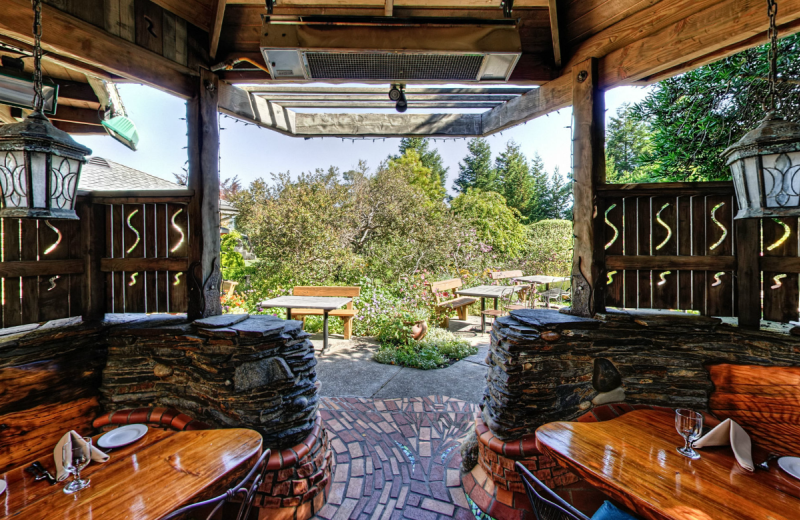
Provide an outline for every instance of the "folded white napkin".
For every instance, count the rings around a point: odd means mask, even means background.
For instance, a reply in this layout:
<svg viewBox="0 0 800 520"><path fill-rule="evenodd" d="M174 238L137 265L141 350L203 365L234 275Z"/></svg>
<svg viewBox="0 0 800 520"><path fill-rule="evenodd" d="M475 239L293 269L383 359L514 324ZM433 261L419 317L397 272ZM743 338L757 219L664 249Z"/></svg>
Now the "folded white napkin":
<svg viewBox="0 0 800 520"><path fill-rule="evenodd" d="M69 455L71 458L71 449L72 443L78 443L82 445L86 444L82 437L75 431L69 431L59 440L54 450L54 455L56 470L56 479L60 481L64 480L70 474L63 468L63 446L68 443L70 444ZM103 463L110 459L108 455L92 445L91 448L91 461Z"/></svg>
<svg viewBox="0 0 800 520"><path fill-rule="evenodd" d="M755 470L752 457L751 439L747 432L737 423L728 418L713 429L703 437L694 442L693 448L701 448L711 446L719 446L730 445L738 463L742 468L751 472Z"/></svg>

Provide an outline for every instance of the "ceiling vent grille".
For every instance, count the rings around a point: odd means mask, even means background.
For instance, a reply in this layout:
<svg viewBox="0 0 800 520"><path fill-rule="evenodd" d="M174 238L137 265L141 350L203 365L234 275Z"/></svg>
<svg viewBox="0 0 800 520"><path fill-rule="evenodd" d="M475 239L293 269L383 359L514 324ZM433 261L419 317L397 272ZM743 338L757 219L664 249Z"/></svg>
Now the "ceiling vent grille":
<svg viewBox="0 0 800 520"><path fill-rule="evenodd" d="M381 53L352 53L304 52L308 64L311 77L317 79L390 80L424 80L465 81L476 80L484 61L484 54L402 54L385 52Z"/></svg>

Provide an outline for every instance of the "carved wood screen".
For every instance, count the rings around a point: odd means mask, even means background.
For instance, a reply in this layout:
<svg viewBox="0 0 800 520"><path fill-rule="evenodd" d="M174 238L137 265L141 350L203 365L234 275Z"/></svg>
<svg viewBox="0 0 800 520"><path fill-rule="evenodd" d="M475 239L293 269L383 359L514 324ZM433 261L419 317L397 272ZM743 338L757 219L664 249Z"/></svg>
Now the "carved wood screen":
<svg viewBox="0 0 800 520"><path fill-rule="evenodd" d="M757 232L750 237L736 232L740 221L732 220L737 210L732 184L728 182L682 184L605 185L599 192L602 203L607 277L606 284L606 306L616 307L691 310L713 316L736 316L739 307L737 250L756 255L761 277L761 300L748 303L763 310L763 319L784 322L798 319L800 303L798 218L760 219ZM747 241L737 245L736 240Z"/></svg>
<svg viewBox="0 0 800 520"><path fill-rule="evenodd" d="M83 260L81 256L80 221L16 219L1 218L2 236L0 274L2 278L2 311L0 321L3 328L82 315Z"/></svg>
<svg viewBox="0 0 800 520"><path fill-rule="evenodd" d="M187 297L188 241L189 235L187 205L174 203L143 203L139 204L113 204L106 207L106 254L101 264L101 270L106 271L107 311L114 313L126 313L187 312Z"/></svg>

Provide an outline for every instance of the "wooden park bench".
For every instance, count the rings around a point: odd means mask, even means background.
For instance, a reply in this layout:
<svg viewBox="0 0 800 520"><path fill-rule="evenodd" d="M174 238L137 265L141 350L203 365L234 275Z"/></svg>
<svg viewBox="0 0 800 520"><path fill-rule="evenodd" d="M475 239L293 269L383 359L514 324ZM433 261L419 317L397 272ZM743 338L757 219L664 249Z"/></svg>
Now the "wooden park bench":
<svg viewBox="0 0 800 520"><path fill-rule="evenodd" d="M451 279L432 283L430 285L435 301L437 318L441 317L441 326L445 328L449 326L450 313L456 310L459 320L467 320L467 307L472 304L478 301L475 297L459 297L445 301L441 301L441 293L448 290L454 290L462 286L462 282L460 278Z"/></svg>
<svg viewBox="0 0 800 520"><path fill-rule="evenodd" d="M508 271L498 271L490 273L489 275L492 280L511 279L522 277L524 273L520 270L510 270ZM526 286L515 293L520 302L525 302L534 288L533 284L525 284L517 282L514 282L515 285L522 285ZM529 306L526 304L512 304L509 298L505 306L506 310L510 310L523 309ZM496 319L495 310L488 313L493 315Z"/></svg>
<svg viewBox="0 0 800 520"><path fill-rule="evenodd" d="M354 298L360 295L360 287L356 286L296 286L293 290L293 296L316 296L339 297L347 297ZM354 318L357 314L357 310L353 308L353 303L349 302L345 309L338 309L330 311L327 315L339 317L343 320L344 328L343 334L345 339L350 339L352 336L352 323ZM305 317L311 315L324 315L323 310L319 309L298 308L294 308L291 313L293 318L299 319L305 322Z"/></svg>

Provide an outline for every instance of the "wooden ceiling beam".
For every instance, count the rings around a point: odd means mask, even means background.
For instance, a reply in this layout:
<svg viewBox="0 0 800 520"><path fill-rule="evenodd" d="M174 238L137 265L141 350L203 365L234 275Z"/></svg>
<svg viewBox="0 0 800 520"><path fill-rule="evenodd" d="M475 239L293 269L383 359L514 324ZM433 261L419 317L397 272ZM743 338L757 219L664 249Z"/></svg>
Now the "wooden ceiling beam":
<svg viewBox="0 0 800 520"><path fill-rule="evenodd" d="M100 117L97 110L86 109L62 105L56 107L56 113L48 118L55 121L95 125L101 125Z"/></svg>
<svg viewBox="0 0 800 520"><path fill-rule="evenodd" d="M349 138L358 137L369 138L424 137L473 137L481 135L481 114L329 114L296 113L295 133L296 137L338 137Z"/></svg>
<svg viewBox="0 0 800 520"><path fill-rule="evenodd" d="M486 8L492 8L501 9L501 0L393 0L393 7L437 8L465 9ZM386 0L280 0L276 6L289 7L351 7L355 8L368 7L385 9ZM514 0L514 9L523 8L548 7L548 0ZM264 6L264 0L228 0L227 4L250 5L259 5ZM169 0L157 0L156 3L162 4L171 2ZM170 0L174 2L179 0Z"/></svg>
<svg viewBox="0 0 800 520"><path fill-rule="evenodd" d="M571 74L565 74L564 76L544 84L540 87L505 103L481 115L483 135L489 135L517 125L566 107L570 106L572 102L572 81Z"/></svg>
<svg viewBox="0 0 800 520"><path fill-rule="evenodd" d="M97 125L84 124L54 120L52 122L55 127L72 135L84 135L103 136L108 135L104 127Z"/></svg>
<svg viewBox="0 0 800 520"><path fill-rule="evenodd" d="M11 114L11 107L4 105L0 105L0 123L8 124L12 124L18 122Z"/></svg>
<svg viewBox="0 0 800 520"><path fill-rule="evenodd" d="M215 0L209 1L165 0L150 0L164 9L182 18L188 22L210 33L213 26L217 6ZM225 0L219 0L220 2L225 3ZM265 5L263 1L261 5Z"/></svg>
<svg viewBox="0 0 800 520"><path fill-rule="evenodd" d="M88 23L45 4L42 9L45 23L42 41L44 50L106 70L123 77L152 86L183 98L194 96L196 82L191 76L197 72L109 33ZM0 32L28 44L32 43L31 31L33 14L28 0L4 0L3 13L0 17Z"/></svg>
<svg viewBox="0 0 800 520"><path fill-rule="evenodd" d="M216 5L213 14L214 16L209 31L209 38L210 44L209 55L212 60L216 57L220 39L225 11L226 5L226 0L216 0Z"/></svg>
<svg viewBox="0 0 800 520"><path fill-rule="evenodd" d="M557 0L549 0L549 6L550 26L553 45L554 63L556 68L560 68L562 64L562 49L559 24L559 13L557 4Z"/></svg>

